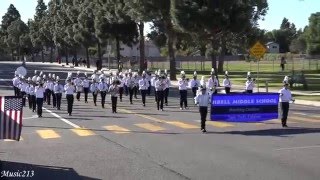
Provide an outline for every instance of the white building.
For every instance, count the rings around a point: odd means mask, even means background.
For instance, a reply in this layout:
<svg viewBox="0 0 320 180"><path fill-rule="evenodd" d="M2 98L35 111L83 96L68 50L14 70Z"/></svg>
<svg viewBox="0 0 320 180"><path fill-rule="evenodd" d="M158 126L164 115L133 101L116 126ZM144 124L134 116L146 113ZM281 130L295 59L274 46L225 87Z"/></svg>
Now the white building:
<svg viewBox="0 0 320 180"><path fill-rule="evenodd" d="M138 42L137 44L130 47L126 45L121 45L121 49L120 52L121 56L126 57L138 57L140 55L139 44ZM147 40L146 42L145 40L145 57L159 57L160 55L160 51L158 47L151 41Z"/></svg>
<svg viewBox="0 0 320 180"><path fill-rule="evenodd" d="M275 42L269 42L266 44L267 50L268 48L267 52L270 53L279 53L279 48L280 50L279 45L279 44Z"/></svg>

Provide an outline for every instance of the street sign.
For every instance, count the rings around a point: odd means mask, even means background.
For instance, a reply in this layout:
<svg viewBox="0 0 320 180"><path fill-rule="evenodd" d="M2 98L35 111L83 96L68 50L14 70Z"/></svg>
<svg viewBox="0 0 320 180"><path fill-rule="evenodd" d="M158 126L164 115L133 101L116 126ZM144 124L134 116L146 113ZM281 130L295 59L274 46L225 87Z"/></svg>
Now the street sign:
<svg viewBox="0 0 320 180"><path fill-rule="evenodd" d="M267 50L258 40L250 49L250 53L251 55L257 57L255 58L259 59L263 57Z"/></svg>

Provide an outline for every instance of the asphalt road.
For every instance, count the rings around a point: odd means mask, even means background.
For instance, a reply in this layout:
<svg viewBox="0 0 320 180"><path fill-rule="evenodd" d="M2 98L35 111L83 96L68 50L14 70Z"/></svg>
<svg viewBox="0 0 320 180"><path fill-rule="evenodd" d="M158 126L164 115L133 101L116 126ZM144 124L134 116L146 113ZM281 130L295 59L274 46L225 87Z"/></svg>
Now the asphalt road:
<svg viewBox="0 0 320 180"><path fill-rule="evenodd" d="M103 110L99 104L95 108L90 97L89 103L85 104L82 97L81 101L75 101L73 116L67 116L65 98L63 101L62 110L58 111L47 105L45 107L43 118L38 118L26 107L24 111L22 138L21 142L5 141L0 141L1 176L5 172L22 172L29 175L34 174L33 179L100 179L133 180L170 179L264 180L318 180L320 176L320 117L319 108L310 106L291 105L289 120L289 128L283 129L279 120L267 121L263 123L219 123L206 121L208 133L204 134L200 132L199 114L196 107L191 105L189 110L180 110L178 106L177 89L171 89L171 96L169 102L169 106L165 107L163 112L157 111L152 96L147 98L147 106L142 108L140 96L135 100L133 105L128 104L128 97L118 104L118 114L112 114L109 105ZM12 95L11 81L14 71L20 64L15 63L6 63L0 62L0 95ZM78 71L55 65L45 64L27 64L28 73L32 75L35 69L53 73L63 78L67 77L67 71ZM107 103L110 103L110 96L107 96Z"/></svg>

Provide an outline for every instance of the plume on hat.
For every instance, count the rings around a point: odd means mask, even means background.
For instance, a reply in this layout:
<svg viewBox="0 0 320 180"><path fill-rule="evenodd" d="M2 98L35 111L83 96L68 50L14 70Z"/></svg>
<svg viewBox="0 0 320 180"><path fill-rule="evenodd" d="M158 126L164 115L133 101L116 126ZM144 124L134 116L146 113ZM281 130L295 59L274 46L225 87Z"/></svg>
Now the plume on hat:
<svg viewBox="0 0 320 180"><path fill-rule="evenodd" d="M247 76L251 76L251 72L247 72Z"/></svg>
<svg viewBox="0 0 320 180"><path fill-rule="evenodd" d="M48 75L48 78L51 78L52 76L50 72Z"/></svg>
<svg viewBox="0 0 320 180"><path fill-rule="evenodd" d="M167 69L166 70L165 68L164 73L167 74Z"/></svg>
<svg viewBox="0 0 320 180"><path fill-rule="evenodd" d="M41 71L39 75L40 76L44 75L43 74L43 71Z"/></svg>
<svg viewBox="0 0 320 180"><path fill-rule="evenodd" d="M18 72L16 70L15 73L16 77L18 74Z"/></svg>
<svg viewBox="0 0 320 180"><path fill-rule="evenodd" d="M80 75L80 71L77 71L77 75Z"/></svg>
<svg viewBox="0 0 320 180"><path fill-rule="evenodd" d="M194 71L194 74L192 75L197 76L197 71Z"/></svg>
<svg viewBox="0 0 320 180"><path fill-rule="evenodd" d="M87 72L84 73L85 77L87 77Z"/></svg>
<svg viewBox="0 0 320 180"><path fill-rule="evenodd" d="M55 79L56 78L55 74L52 74L52 78Z"/></svg>
<svg viewBox="0 0 320 180"><path fill-rule="evenodd" d="M28 77L27 81L28 80L30 82L32 80L31 77Z"/></svg>
<svg viewBox="0 0 320 180"><path fill-rule="evenodd" d="M130 69L127 71L130 73L132 73L132 70Z"/></svg>
<svg viewBox="0 0 320 180"><path fill-rule="evenodd" d="M225 71L225 75L229 76L227 75L229 75L228 71Z"/></svg>
<svg viewBox="0 0 320 180"><path fill-rule="evenodd" d="M37 70L34 70L34 74L37 74Z"/></svg>
<svg viewBox="0 0 320 180"><path fill-rule="evenodd" d="M181 71L181 75L185 75L185 71Z"/></svg>

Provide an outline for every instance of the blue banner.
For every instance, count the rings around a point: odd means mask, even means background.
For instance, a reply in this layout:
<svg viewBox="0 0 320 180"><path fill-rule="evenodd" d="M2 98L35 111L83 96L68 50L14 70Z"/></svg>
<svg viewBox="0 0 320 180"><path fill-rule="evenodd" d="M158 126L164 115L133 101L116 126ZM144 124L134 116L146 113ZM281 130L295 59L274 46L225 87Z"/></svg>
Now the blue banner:
<svg viewBox="0 0 320 180"><path fill-rule="evenodd" d="M252 94L213 94L211 100L211 120L214 121L242 122L256 122L274 119L278 119L278 113L279 93L254 93Z"/></svg>

